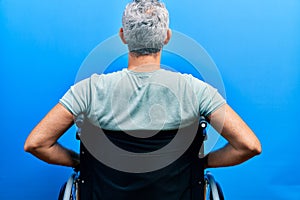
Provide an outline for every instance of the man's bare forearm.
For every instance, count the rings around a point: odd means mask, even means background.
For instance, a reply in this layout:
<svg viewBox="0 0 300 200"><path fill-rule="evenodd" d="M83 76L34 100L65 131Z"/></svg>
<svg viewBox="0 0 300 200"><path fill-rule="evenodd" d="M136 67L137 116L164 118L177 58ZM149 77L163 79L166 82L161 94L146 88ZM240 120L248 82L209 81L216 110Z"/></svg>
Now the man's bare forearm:
<svg viewBox="0 0 300 200"><path fill-rule="evenodd" d="M248 149L240 150L235 149L232 145L228 143L224 147L212 152L207 155L208 156L207 161L207 168L211 168L224 167L238 165L259 154L260 152L253 150Z"/></svg>
<svg viewBox="0 0 300 200"><path fill-rule="evenodd" d="M76 167L80 163L80 159L79 154L62 146L58 143L56 143L50 147L47 148L43 147L30 149L27 151L31 153L34 155L44 161L50 164L62 165L63 166Z"/></svg>

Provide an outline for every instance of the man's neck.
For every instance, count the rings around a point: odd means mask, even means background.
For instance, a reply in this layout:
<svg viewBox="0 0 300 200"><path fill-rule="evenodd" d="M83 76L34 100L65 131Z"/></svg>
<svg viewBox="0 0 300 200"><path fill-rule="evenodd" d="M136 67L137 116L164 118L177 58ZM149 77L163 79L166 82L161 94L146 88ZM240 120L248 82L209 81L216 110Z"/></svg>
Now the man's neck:
<svg viewBox="0 0 300 200"><path fill-rule="evenodd" d="M136 56L130 53L129 52L128 65L128 70L140 72L147 72L154 71L160 69L161 53L160 51L159 53L158 53L154 55Z"/></svg>

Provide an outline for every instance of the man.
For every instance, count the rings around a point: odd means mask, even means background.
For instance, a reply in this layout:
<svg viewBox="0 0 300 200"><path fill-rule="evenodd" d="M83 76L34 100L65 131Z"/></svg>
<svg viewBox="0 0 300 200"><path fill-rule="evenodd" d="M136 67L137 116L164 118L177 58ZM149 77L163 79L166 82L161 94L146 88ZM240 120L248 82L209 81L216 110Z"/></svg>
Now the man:
<svg viewBox="0 0 300 200"><path fill-rule="evenodd" d="M167 44L172 34L169 28L169 16L164 4L154 0L137 0L128 4L124 12L122 22L123 26L119 33L123 42L128 45L128 68L111 74L94 75L74 85L32 131L26 141L24 149L44 161L53 164L74 167L78 166L80 162L79 155L73 151L62 146L56 141L74 124L74 118L83 113L87 121L100 128L113 131L144 130L171 130L189 126L195 121L199 120L199 115L204 115L210 123L228 142L224 147L209 153L205 159L205 168L211 168L231 166L239 164L261 153L261 144L255 135L242 119L238 116L213 87L189 75L167 71L160 68L161 52L163 45ZM123 193L122 199L133 198L126 195L126 189L112 186L110 199L118 199L118 192ZM180 195L184 195L183 199L189 199L191 195L187 195L185 190L173 198L178 199ZM143 190L144 185L133 191L136 193Z"/></svg>

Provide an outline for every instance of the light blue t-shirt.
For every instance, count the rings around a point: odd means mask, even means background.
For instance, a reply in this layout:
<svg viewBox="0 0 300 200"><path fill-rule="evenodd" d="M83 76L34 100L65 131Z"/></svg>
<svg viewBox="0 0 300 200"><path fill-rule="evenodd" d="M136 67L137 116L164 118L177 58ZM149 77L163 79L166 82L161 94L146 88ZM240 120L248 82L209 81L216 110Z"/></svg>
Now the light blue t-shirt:
<svg viewBox="0 0 300 200"><path fill-rule="evenodd" d="M93 124L107 130L137 130L141 129L152 130L165 130L174 129L187 126L198 120L200 115L207 116L224 104L225 102L224 98L219 94L217 90L208 84L188 74L183 74L162 69L150 72L135 72L125 69L117 72L106 74L93 74L92 76L77 83L69 89L65 95L60 99L60 103L64 105L75 117L82 113Z"/></svg>

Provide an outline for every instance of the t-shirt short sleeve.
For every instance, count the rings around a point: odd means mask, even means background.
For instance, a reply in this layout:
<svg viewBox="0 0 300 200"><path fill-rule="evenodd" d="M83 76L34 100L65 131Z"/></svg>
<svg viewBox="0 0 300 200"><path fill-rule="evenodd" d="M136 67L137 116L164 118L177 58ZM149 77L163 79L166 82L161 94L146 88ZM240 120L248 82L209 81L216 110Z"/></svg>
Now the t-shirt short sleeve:
<svg viewBox="0 0 300 200"><path fill-rule="evenodd" d="M202 96L206 98L202 98L202 99L200 102L199 110L202 115L207 116L209 115L220 107L226 103L225 99L221 96L217 89L208 84L206 84L206 87L201 95Z"/></svg>
<svg viewBox="0 0 300 200"><path fill-rule="evenodd" d="M91 91L91 78L87 78L79 82L72 86L71 87L59 101L63 106L67 109L75 116L77 116L82 113L86 113L89 112L90 108L91 96L92 92Z"/></svg>
<svg viewBox="0 0 300 200"><path fill-rule="evenodd" d="M197 97L199 105L199 114L203 116L207 116L209 115L216 110L226 103L226 101L221 95L216 88L213 87L207 83L204 82L196 78L191 75L188 75L188 79L189 78L191 82L190 83L192 86Z"/></svg>

